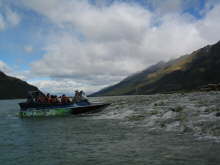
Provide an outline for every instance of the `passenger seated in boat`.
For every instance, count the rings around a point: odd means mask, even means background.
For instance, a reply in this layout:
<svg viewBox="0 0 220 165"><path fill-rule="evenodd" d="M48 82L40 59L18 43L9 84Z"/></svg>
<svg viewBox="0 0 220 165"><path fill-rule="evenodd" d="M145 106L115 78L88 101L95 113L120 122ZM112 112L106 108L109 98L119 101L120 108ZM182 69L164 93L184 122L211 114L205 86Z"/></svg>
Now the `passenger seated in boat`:
<svg viewBox="0 0 220 165"><path fill-rule="evenodd" d="M44 104L46 103L46 97L43 95L39 95L37 98L37 103Z"/></svg>
<svg viewBox="0 0 220 165"><path fill-rule="evenodd" d="M60 96L57 98L59 104L60 103L61 103L62 96Z"/></svg>
<svg viewBox="0 0 220 165"><path fill-rule="evenodd" d="M57 95L55 95L55 101L58 105L60 103L58 99Z"/></svg>
<svg viewBox="0 0 220 165"><path fill-rule="evenodd" d="M62 104L66 104L70 103L70 102L69 98L64 95L66 94L63 94L61 98L61 102Z"/></svg>
<svg viewBox="0 0 220 165"><path fill-rule="evenodd" d="M75 95L73 99L73 102L77 103L81 102L85 102L89 103L88 99L84 91L82 90L79 92L77 89L75 92Z"/></svg>
<svg viewBox="0 0 220 165"><path fill-rule="evenodd" d="M73 98L74 102L80 102L80 93L77 89L75 92L74 100Z"/></svg>
<svg viewBox="0 0 220 165"><path fill-rule="evenodd" d="M88 99L84 91L82 89L80 92L80 101L88 101Z"/></svg>
<svg viewBox="0 0 220 165"><path fill-rule="evenodd" d="M57 95L54 96L55 103L59 103L59 101Z"/></svg>
<svg viewBox="0 0 220 165"><path fill-rule="evenodd" d="M51 97L49 93L47 93L46 98L46 103L49 104L51 103Z"/></svg>
<svg viewBox="0 0 220 165"><path fill-rule="evenodd" d="M56 104L57 102L56 96L52 95L51 96L51 104Z"/></svg>
<svg viewBox="0 0 220 165"><path fill-rule="evenodd" d="M68 97L68 98L71 104L72 102L73 104L73 97Z"/></svg>

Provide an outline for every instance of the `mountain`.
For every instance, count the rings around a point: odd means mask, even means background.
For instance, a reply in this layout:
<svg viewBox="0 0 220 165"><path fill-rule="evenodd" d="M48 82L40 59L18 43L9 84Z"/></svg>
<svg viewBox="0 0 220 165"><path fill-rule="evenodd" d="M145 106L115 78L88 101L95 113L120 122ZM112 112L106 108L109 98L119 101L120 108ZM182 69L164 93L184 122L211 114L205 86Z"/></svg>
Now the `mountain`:
<svg viewBox="0 0 220 165"><path fill-rule="evenodd" d="M143 71L130 76L126 78L117 84L114 85L101 90L91 95L92 96L128 95L137 94L143 94L166 93L182 91L191 91L198 90L199 87L204 86L210 84L215 84L220 83L220 41L213 45L209 45L198 50L188 55L181 56L180 58L166 62L159 62L158 64L151 66Z"/></svg>
<svg viewBox="0 0 220 165"><path fill-rule="evenodd" d="M28 91L38 91L40 90L36 87L31 85L26 82L14 77L7 76L6 74L1 71L0 72L0 99L9 99L22 98L26 98L28 93Z"/></svg>

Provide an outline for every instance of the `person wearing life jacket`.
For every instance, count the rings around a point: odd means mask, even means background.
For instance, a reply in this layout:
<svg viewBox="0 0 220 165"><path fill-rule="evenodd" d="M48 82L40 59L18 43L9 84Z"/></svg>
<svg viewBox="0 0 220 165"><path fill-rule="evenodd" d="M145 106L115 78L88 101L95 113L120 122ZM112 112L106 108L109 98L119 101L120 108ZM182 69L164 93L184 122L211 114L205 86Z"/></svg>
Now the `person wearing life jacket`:
<svg viewBox="0 0 220 165"><path fill-rule="evenodd" d="M80 93L77 89L75 92L74 100L73 98L74 102L76 102L76 103L81 101L81 98Z"/></svg>
<svg viewBox="0 0 220 165"><path fill-rule="evenodd" d="M39 103L41 104L45 104L46 103L46 99L44 95L40 95L39 98Z"/></svg>
<svg viewBox="0 0 220 165"><path fill-rule="evenodd" d="M68 97L67 96L66 97L64 93L61 98L61 103L64 104L70 103L70 101Z"/></svg>
<svg viewBox="0 0 220 165"><path fill-rule="evenodd" d="M46 98L46 103L49 104L53 103L52 102L52 99L50 94L48 92Z"/></svg>
<svg viewBox="0 0 220 165"><path fill-rule="evenodd" d="M59 101L57 95L55 95L54 98L55 103L57 103L58 105Z"/></svg>
<svg viewBox="0 0 220 165"><path fill-rule="evenodd" d="M52 104L56 104L57 102L57 100L55 95L51 95L51 102Z"/></svg>
<svg viewBox="0 0 220 165"><path fill-rule="evenodd" d="M45 96L42 94L38 94L40 95L36 96L36 103L40 104L44 104L45 102Z"/></svg>
<svg viewBox="0 0 220 165"><path fill-rule="evenodd" d="M65 104L65 97L64 93L61 97L61 103L64 104Z"/></svg>

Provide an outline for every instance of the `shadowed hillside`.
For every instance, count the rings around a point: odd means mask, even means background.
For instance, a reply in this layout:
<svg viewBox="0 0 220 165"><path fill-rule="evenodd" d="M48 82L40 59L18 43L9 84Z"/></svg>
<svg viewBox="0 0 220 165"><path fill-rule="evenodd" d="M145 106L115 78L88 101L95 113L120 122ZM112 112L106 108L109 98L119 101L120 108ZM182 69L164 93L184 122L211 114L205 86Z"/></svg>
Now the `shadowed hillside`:
<svg viewBox="0 0 220 165"><path fill-rule="evenodd" d="M128 77L117 84L106 88L91 95L92 96L122 95L143 94L166 93L170 92L185 91L191 91L196 90L200 87L204 85L211 84L215 84L220 82L220 41L214 45L207 46L196 51L189 55L185 55L177 59L166 62L161 62L157 64L152 66L141 72Z"/></svg>
<svg viewBox="0 0 220 165"><path fill-rule="evenodd" d="M22 98L26 98L27 96L28 91L34 91L38 90L38 88L29 84L26 82L16 78L8 76L2 72L0 70L0 99L9 99Z"/></svg>

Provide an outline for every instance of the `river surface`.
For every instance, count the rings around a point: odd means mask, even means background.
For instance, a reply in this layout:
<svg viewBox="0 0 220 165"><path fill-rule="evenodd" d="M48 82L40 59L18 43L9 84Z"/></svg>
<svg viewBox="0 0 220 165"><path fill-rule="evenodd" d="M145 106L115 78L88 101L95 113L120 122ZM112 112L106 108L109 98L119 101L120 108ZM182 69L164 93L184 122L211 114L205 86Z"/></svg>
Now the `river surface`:
<svg viewBox="0 0 220 165"><path fill-rule="evenodd" d="M17 103L23 100L0 100L0 165L220 165L220 117L215 116L220 110L220 92L210 92L208 93L171 94L163 95L135 96L108 97L91 98L92 101L107 102L113 103L108 107L99 113L62 117L52 117L42 118L22 119L16 116L19 109Z"/></svg>

